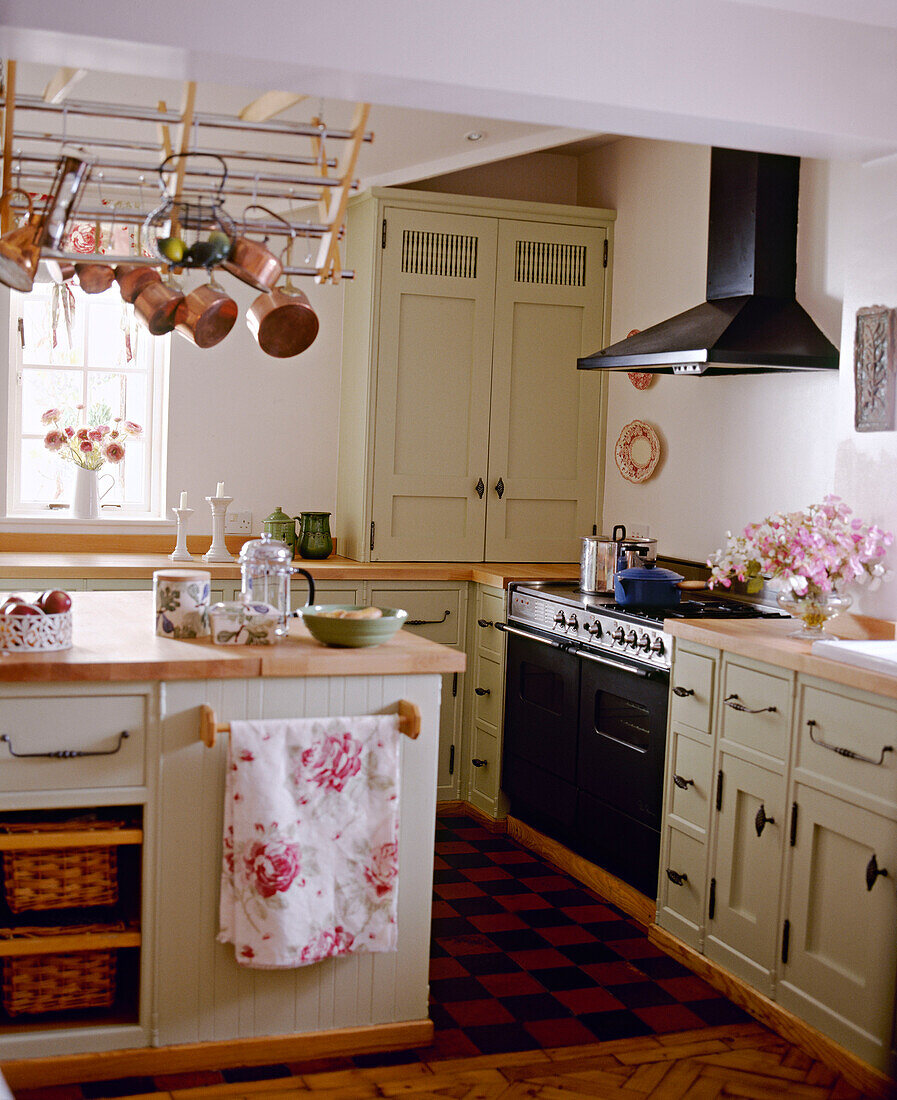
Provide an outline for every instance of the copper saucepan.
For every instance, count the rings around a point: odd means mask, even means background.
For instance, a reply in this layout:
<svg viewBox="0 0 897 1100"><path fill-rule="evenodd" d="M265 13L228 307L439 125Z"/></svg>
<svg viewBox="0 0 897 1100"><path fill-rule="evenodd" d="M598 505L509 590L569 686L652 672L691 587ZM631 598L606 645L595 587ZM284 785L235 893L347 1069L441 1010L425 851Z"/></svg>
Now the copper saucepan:
<svg viewBox="0 0 897 1100"><path fill-rule="evenodd" d="M197 346L204 349L216 345L231 331L239 312L236 302L212 281L196 288L186 295L175 319L175 327L178 332Z"/></svg>
<svg viewBox="0 0 897 1100"><path fill-rule="evenodd" d="M185 301L185 295L173 285L160 281L149 281L137 296L134 302L136 316L152 335L162 335L172 332L175 326L178 313Z"/></svg>
<svg viewBox="0 0 897 1100"><path fill-rule="evenodd" d="M81 289L88 294L100 294L109 288L114 280L114 271L112 267L106 264L90 263L76 263L72 272L77 275Z"/></svg>
<svg viewBox="0 0 897 1100"><path fill-rule="evenodd" d="M26 197L28 204L28 220L24 225L5 234L0 239L0 282L16 290L27 293L32 289L40 258L41 249L39 240L43 233L43 216L34 214L31 196L19 188L11 188L0 197L0 208L9 203L11 195L17 193Z"/></svg>
<svg viewBox="0 0 897 1100"><path fill-rule="evenodd" d="M114 270L114 278L118 282L122 299L127 302L134 304L139 294L151 283L161 283L161 276L156 269L147 265L137 264L118 264Z"/></svg>
<svg viewBox="0 0 897 1100"><path fill-rule="evenodd" d="M246 319L248 327L261 348L266 354L280 358L295 356L306 350L316 338L319 327L319 320L307 297L303 292L292 287L288 280L286 288L277 288L256 298L247 312Z"/></svg>
<svg viewBox="0 0 897 1100"><path fill-rule="evenodd" d="M282 223L292 232L290 223L285 219L268 208L256 203L251 203L243 210L243 231L234 241L229 258L222 263L223 268L242 281L260 291L267 291L273 288L282 274L283 262L266 247L267 236L264 242L253 241L246 236L246 212L252 209L260 210Z"/></svg>

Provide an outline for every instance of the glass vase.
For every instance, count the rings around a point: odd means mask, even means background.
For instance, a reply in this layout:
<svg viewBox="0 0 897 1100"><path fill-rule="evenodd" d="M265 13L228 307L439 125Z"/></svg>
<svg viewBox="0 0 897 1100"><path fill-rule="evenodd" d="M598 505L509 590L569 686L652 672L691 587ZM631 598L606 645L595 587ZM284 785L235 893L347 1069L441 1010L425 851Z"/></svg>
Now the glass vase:
<svg viewBox="0 0 897 1100"><path fill-rule="evenodd" d="M777 600L780 607L802 622L801 628L793 632L789 636L811 641L816 639L834 637L825 631L825 623L852 605L852 596L835 592L824 592L811 586L804 595L797 595L791 588L778 593Z"/></svg>

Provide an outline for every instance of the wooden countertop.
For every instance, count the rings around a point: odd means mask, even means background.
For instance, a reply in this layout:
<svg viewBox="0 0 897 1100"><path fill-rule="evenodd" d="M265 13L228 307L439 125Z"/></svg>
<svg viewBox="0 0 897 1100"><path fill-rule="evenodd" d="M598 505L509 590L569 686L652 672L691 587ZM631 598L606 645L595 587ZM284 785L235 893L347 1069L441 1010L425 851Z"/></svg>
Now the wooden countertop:
<svg viewBox="0 0 897 1100"><path fill-rule="evenodd" d="M312 638L300 620L292 620L289 637L274 646L217 646L210 639L174 640L154 635L153 593L146 591L73 593L73 648L64 651L37 653L10 652L0 655L0 682L81 682L273 677L340 676L459 672L465 670L465 653L438 644L403 630L379 646L345 649L327 647Z"/></svg>
<svg viewBox="0 0 897 1100"><path fill-rule="evenodd" d="M295 560L294 565L307 569L317 581L349 580L400 581L470 581L504 587L513 579L562 580L579 577L579 563L543 564L516 563L384 562L364 563L336 556L321 561ZM240 580L239 564L209 564L196 557L193 562L173 562L165 554L58 552L0 552L0 577L26 581L31 578L141 579L151 579L154 570L170 568L196 568L209 571L213 579Z"/></svg>
<svg viewBox="0 0 897 1100"><path fill-rule="evenodd" d="M799 627L796 620L763 619L705 620L667 619L663 628L675 637L694 642L880 695L897 699L897 678L814 655L811 650L811 643L787 636ZM830 626L831 636L851 640L893 640L897 635L897 623L856 615L845 614L838 617Z"/></svg>

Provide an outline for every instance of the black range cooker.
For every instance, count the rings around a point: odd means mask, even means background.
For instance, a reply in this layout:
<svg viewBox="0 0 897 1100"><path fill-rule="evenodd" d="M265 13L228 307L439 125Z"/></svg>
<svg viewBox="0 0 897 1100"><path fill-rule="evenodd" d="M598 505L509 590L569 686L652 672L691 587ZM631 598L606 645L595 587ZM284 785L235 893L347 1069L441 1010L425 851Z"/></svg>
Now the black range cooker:
<svg viewBox="0 0 897 1100"><path fill-rule="evenodd" d="M509 588L507 624L501 624L508 635L502 783L514 816L572 848L650 897L656 897L663 773L672 638L663 628L665 618L782 617L780 612L730 599L696 599L662 610L618 606L611 597L584 594L575 583L513 582Z"/></svg>

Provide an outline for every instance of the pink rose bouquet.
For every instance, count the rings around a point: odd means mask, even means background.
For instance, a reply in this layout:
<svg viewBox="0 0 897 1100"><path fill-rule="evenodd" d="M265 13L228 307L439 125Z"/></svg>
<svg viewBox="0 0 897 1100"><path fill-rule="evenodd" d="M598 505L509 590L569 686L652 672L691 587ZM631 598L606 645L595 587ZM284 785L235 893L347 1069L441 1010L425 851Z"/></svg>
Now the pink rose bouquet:
<svg viewBox="0 0 897 1100"><path fill-rule="evenodd" d="M77 418L70 412L57 408L50 408L41 416L41 423L49 428L44 438L44 446L51 452L58 453L63 460L73 462L85 468L97 470L107 461L116 465L124 459L126 440L142 436L142 429L139 424L119 417L114 418L112 425L100 424L89 427L83 426L76 429L63 423ZM79 404L76 409L83 413L84 406Z"/></svg>
<svg viewBox="0 0 897 1100"><path fill-rule="evenodd" d="M868 525L857 519L850 519L851 511L837 496L828 495L822 503L813 504L806 511L772 514L759 523L749 524L738 537L728 533L726 546L712 554L706 563L711 569L710 585L730 586L734 578L747 583L748 592L760 591L764 579L778 579L798 597L843 591L852 582L868 583L872 589L892 576L883 563L887 548L893 543L893 535L874 525Z"/></svg>

